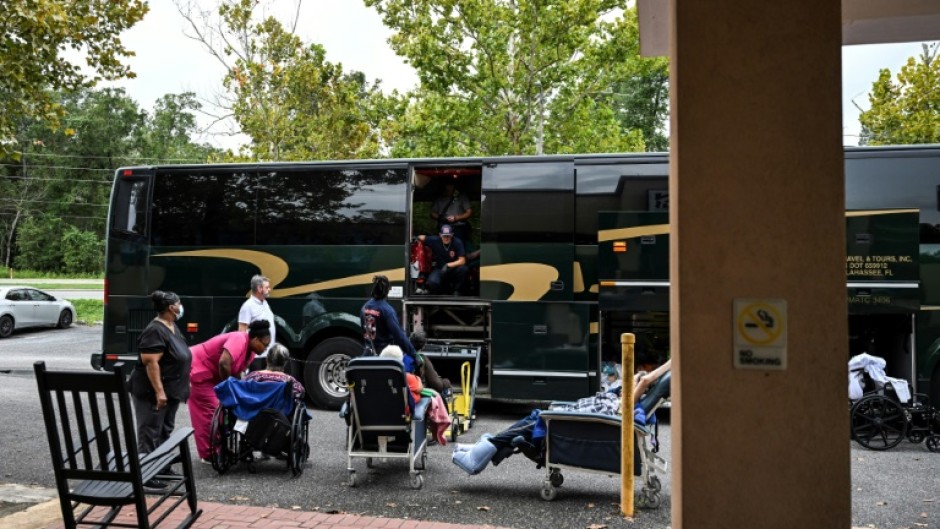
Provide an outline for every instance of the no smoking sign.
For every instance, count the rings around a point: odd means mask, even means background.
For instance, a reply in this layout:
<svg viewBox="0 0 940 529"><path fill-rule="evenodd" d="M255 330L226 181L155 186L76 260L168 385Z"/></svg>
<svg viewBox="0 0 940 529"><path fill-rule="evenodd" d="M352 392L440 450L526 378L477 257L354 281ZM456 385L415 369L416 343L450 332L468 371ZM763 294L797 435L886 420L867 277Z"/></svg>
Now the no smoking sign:
<svg viewBox="0 0 940 529"><path fill-rule="evenodd" d="M772 369L779 370L786 369L787 305L785 300L775 299L735 299L733 312L734 324L734 343L733 354L735 367L745 369Z"/></svg>

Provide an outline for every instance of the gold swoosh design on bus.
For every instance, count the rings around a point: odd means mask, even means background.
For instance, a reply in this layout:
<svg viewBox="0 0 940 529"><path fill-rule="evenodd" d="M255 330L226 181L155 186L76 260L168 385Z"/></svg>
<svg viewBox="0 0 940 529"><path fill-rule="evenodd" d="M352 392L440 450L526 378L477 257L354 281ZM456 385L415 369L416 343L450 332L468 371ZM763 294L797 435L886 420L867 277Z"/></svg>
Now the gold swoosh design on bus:
<svg viewBox="0 0 940 529"><path fill-rule="evenodd" d="M534 301L538 300L547 293L550 287L550 283L558 279L559 273L557 269L548 265L537 263L513 263L509 264L483 266L480 270L480 281L495 281L509 284L514 289L507 301Z"/></svg>
<svg viewBox="0 0 940 529"><path fill-rule="evenodd" d="M270 280L273 286L287 278L289 271L289 265L281 258L265 252L251 250L229 249L208 249L206 250L199 250L172 252L154 255L154 257L203 257L229 259L245 262L258 267L262 274Z"/></svg>
<svg viewBox="0 0 940 529"><path fill-rule="evenodd" d="M664 235L669 234L670 229L669 224L660 224L656 225L652 225L638 226L626 228L617 228L598 231L598 242L608 242L606 241L634 238L651 235Z"/></svg>
<svg viewBox="0 0 940 529"><path fill-rule="evenodd" d="M903 214L901 213L919 213L919 209L891 209L889 210L859 210L847 211L845 215L847 217L854 217L876 215Z"/></svg>
<svg viewBox="0 0 940 529"><path fill-rule="evenodd" d="M271 298L280 298L350 286L371 284L374 275L386 275L392 283L405 281L405 273L403 268L390 269L287 288L275 288L288 277L289 265L282 259L271 254L250 250L226 249L212 249L162 253L153 257L201 257L231 259L246 262L257 266L260 274L269 278L272 286ZM514 263L510 264L485 266L480 269L481 281L496 281L508 284L514 289L507 301L536 301L549 291L551 281L556 281L560 273L553 267L538 263Z"/></svg>

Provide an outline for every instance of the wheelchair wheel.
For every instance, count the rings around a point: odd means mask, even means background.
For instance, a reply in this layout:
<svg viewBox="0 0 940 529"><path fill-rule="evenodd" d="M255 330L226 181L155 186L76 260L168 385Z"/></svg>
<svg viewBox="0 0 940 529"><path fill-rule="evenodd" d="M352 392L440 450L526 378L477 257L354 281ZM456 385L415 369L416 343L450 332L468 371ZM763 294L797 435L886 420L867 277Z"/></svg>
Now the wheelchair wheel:
<svg viewBox="0 0 940 529"><path fill-rule="evenodd" d="M872 394L861 399L851 408L852 432L852 438L864 447L874 450L886 450L897 446L905 437L908 430L908 421L901 405L894 400L882 395Z"/></svg>
<svg viewBox="0 0 940 529"><path fill-rule="evenodd" d="M293 415L291 435L291 442L288 452L287 464L293 475L297 476L303 473L304 466L309 456L308 429L308 424L306 416L306 411L301 404L298 404Z"/></svg>
<svg viewBox="0 0 940 529"><path fill-rule="evenodd" d="M928 437L926 441L926 446L930 452L940 452L940 435L933 435Z"/></svg>
<svg viewBox="0 0 940 529"><path fill-rule="evenodd" d="M210 459L213 469L221 475L225 473L230 467L232 463L233 454L230 450L230 439L235 435L228 430L226 423L227 419L227 415L224 409L220 406L215 410L210 427Z"/></svg>

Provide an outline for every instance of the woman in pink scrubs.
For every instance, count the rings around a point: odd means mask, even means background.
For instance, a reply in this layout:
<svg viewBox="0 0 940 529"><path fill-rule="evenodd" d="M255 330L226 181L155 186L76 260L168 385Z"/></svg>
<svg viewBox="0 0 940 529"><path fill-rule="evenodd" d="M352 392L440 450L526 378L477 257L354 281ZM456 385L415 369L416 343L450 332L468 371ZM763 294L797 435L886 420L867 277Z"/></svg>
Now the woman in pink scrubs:
<svg viewBox="0 0 940 529"><path fill-rule="evenodd" d="M212 417L219 403L213 387L231 376L238 377L249 365L256 355L266 350L271 340L269 324L265 319L250 323L248 333L237 331L221 334L191 348L192 354L192 367L190 375L191 391L188 404L198 455L203 462L209 462L210 454L210 433Z"/></svg>

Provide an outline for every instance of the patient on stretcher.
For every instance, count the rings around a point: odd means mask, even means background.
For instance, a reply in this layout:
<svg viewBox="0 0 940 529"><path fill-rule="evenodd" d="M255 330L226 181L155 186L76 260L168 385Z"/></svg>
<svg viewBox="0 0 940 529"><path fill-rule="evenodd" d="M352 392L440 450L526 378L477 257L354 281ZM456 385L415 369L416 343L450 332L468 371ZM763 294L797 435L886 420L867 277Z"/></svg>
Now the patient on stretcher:
<svg viewBox="0 0 940 529"><path fill-rule="evenodd" d="M544 455L542 441L545 435L545 427L539 416L542 410L535 409L527 416L521 419L506 429L496 434L485 433L476 444L457 444L452 457L452 461L471 475L479 474L491 461L495 466L514 453L521 452L536 463L538 468L544 465ZM647 413L654 403L667 396L655 391L647 395L650 386L668 372L671 367L671 359L651 373L638 373L635 377L635 387L633 395L634 413L634 422L642 427L654 421L654 417L647 417ZM610 415L619 415L621 409L620 386L610 391L604 392L570 403L562 403L552 406L553 410Z"/></svg>

